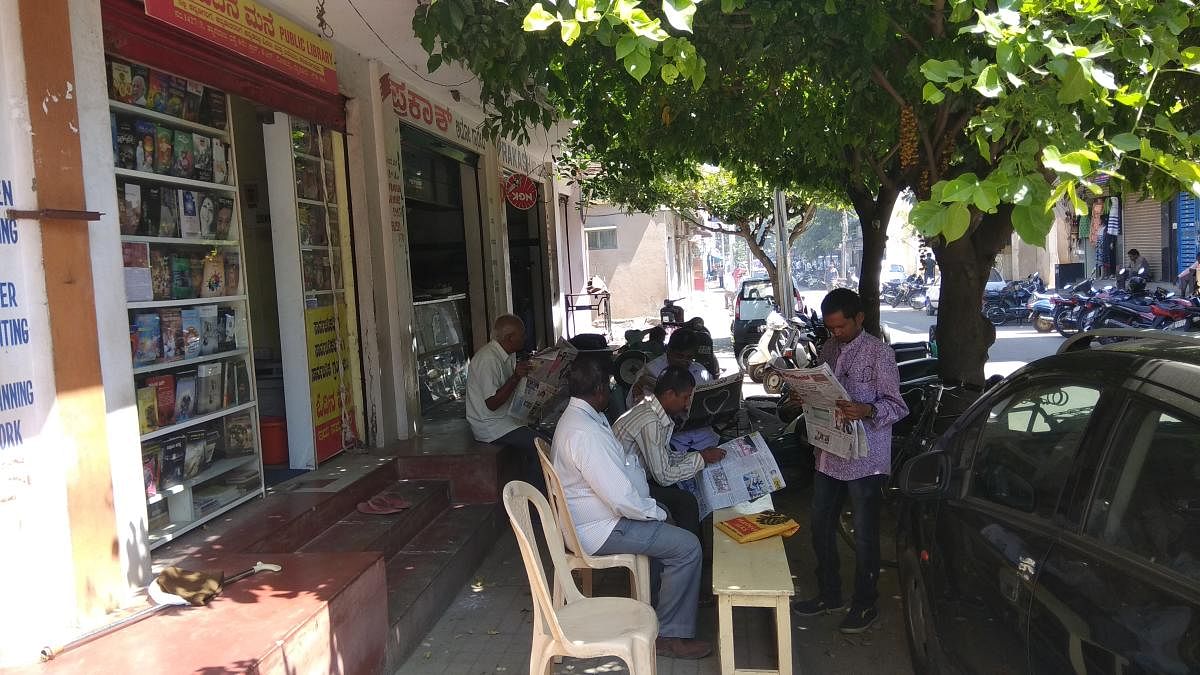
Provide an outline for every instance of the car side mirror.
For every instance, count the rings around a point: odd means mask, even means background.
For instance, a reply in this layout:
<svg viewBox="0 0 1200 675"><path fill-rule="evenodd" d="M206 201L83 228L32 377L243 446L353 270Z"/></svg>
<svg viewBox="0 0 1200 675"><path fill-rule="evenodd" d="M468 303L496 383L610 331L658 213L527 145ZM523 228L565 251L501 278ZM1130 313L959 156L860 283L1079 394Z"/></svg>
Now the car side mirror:
<svg viewBox="0 0 1200 675"><path fill-rule="evenodd" d="M951 469L949 460L943 451L935 450L917 456L907 461L901 469L898 485L901 491L905 496L916 499L937 499L943 496L950 481Z"/></svg>

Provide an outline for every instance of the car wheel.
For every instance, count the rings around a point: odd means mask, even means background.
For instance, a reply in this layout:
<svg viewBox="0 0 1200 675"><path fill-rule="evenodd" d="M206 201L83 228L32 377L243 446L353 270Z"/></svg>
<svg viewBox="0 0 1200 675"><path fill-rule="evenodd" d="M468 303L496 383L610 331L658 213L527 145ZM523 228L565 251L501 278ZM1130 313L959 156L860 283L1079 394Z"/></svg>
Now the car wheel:
<svg viewBox="0 0 1200 675"><path fill-rule="evenodd" d="M898 547L900 588L906 633L914 672L931 675L937 675L946 672L942 650L929 610L928 603L929 598L916 553L913 549L898 542Z"/></svg>

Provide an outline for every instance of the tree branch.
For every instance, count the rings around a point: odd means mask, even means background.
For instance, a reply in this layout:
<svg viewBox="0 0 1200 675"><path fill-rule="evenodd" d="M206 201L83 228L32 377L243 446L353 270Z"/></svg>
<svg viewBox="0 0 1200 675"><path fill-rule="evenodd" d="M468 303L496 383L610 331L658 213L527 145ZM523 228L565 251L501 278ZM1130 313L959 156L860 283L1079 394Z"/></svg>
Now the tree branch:
<svg viewBox="0 0 1200 675"><path fill-rule="evenodd" d="M944 36L945 32L945 21L946 17L945 8L945 0L933 0L930 16L930 24L931 32L935 37L940 38Z"/></svg>
<svg viewBox="0 0 1200 675"><path fill-rule="evenodd" d="M922 44L907 30L898 23L892 16L888 15L888 20L892 27L913 46L918 53L924 53L925 50Z"/></svg>
<svg viewBox="0 0 1200 675"><path fill-rule="evenodd" d="M895 89L881 69L877 66L872 66L871 71L871 79L882 88L903 108L909 105L902 95Z"/></svg>
<svg viewBox="0 0 1200 675"><path fill-rule="evenodd" d="M799 238L811 225L816 212L817 208L815 203L809 203L804 207L802 215L797 223L791 229L788 239L788 249L790 250L792 246Z"/></svg>

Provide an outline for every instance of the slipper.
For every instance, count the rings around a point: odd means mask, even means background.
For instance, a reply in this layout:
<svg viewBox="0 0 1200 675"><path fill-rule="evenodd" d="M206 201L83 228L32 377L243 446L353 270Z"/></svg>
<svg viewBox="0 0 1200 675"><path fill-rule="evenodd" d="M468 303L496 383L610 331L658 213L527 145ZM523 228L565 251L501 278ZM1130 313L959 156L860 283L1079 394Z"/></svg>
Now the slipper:
<svg viewBox="0 0 1200 675"><path fill-rule="evenodd" d="M405 509L411 507L411 503L406 499L395 496L383 494L378 494L368 500L371 505L382 508Z"/></svg>
<svg viewBox="0 0 1200 675"><path fill-rule="evenodd" d="M374 505L369 502L359 502L356 508L361 513L371 515L385 515L397 513L406 510L402 508L398 508Z"/></svg>

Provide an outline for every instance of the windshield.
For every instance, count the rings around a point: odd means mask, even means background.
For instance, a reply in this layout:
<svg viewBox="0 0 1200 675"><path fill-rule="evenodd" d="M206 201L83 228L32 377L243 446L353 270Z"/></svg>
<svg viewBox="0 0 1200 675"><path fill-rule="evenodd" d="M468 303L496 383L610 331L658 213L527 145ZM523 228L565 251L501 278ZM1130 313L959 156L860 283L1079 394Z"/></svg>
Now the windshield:
<svg viewBox="0 0 1200 675"><path fill-rule="evenodd" d="M992 268L990 273L989 282L1002 282L1005 280L1001 274L996 268Z"/></svg>
<svg viewBox="0 0 1200 675"><path fill-rule="evenodd" d="M755 280L742 283L741 297L744 299L759 299L774 295L773 289L769 280Z"/></svg>
<svg viewBox="0 0 1200 675"><path fill-rule="evenodd" d="M902 265L897 264L893 264L889 266L889 271L903 273L904 269Z"/></svg>

